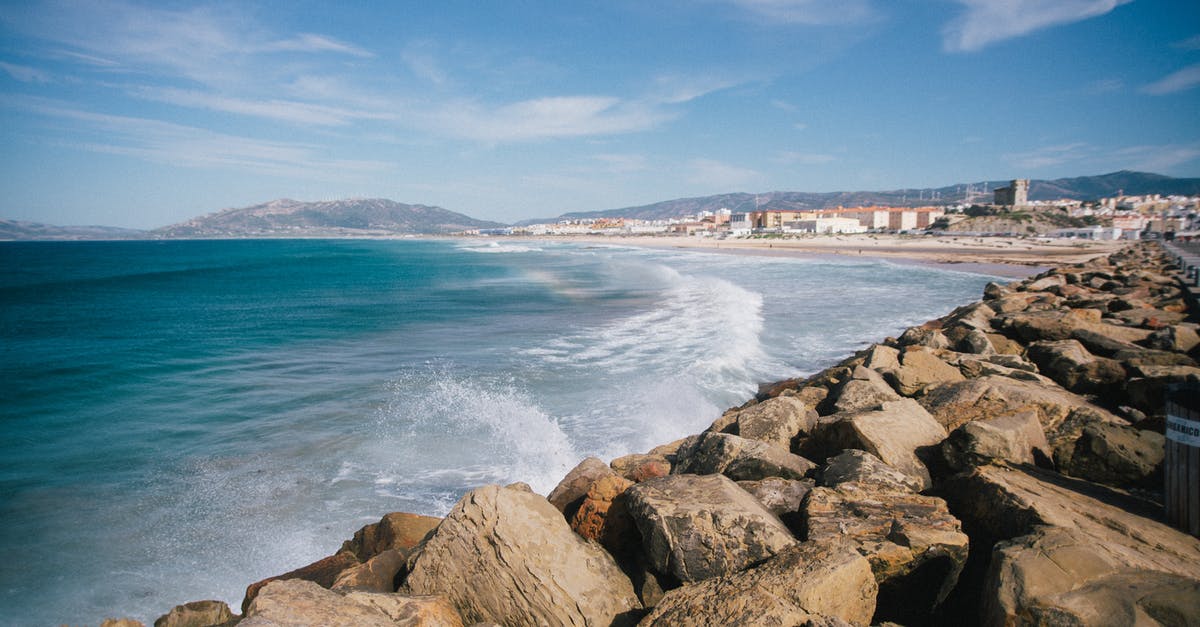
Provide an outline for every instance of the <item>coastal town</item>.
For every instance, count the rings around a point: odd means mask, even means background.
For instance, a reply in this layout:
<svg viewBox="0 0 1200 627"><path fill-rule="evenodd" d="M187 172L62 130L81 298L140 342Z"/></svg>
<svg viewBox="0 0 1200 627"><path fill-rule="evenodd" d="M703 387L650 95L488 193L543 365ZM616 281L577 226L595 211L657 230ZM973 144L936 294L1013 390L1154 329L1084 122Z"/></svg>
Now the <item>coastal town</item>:
<svg viewBox="0 0 1200 627"><path fill-rule="evenodd" d="M465 231L464 235L501 236L607 235L612 236L684 236L706 238L799 237L814 235L878 233L1021 237L1029 236L1097 240L1122 240L1192 238L1200 234L1200 197L1156 194L1111 196L1091 201L1071 199L1029 200L1029 179L1016 179L1007 186L993 190L992 203L966 202L945 205L836 207L816 209L774 208L770 199L756 199L754 210L718 209L680 217L656 219L621 217L568 218L525 225Z"/></svg>

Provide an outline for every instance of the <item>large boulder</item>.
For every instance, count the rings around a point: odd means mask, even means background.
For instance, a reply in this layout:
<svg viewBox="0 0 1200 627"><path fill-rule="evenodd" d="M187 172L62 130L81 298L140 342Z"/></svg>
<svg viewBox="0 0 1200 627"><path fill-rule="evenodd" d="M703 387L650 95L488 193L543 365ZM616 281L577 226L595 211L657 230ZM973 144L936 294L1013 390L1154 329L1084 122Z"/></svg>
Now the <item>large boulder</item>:
<svg viewBox="0 0 1200 627"><path fill-rule="evenodd" d="M582 537L597 541L616 557L625 558L639 542L636 529L627 509L624 492L635 483L620 476L612 476L599 479L592 485L571 522L571 528Z"/></svg>
<svg viewBox="0 0 1200 627"><path fill-rule="evenodd" d="M817 417L816 413L808 404L793 396L780 396L760 402L727 416L732 428L726 432L743 437L762 441L788 449L797 435L807 433L815 422Z"/></svg>
<svg viewBox="0 0 1200 627"><path fill-rule="evenodd" d="M202 600L188 603L174 607L171 611L157 619L154 623L154 627L208 627L224 624L233 621L233 614L225 602L214 600Z"/></svg>
<svg viewBox="0 0 1200 627"><path fill-rule="evenodd" d="M1109 412L1092 404L1085 399L1062 388L1000 376L985 376L956 383L948 384L932 391L920 401L936 420L948 430L952 430L968 422L1015 413L1031 409L1037 412L1039 420L1047 431L1053 430L1073 413L1081 408L1116 419Z"/></svg>
<svg viewBox="0 0 1200 627"><path fill-rule="evenodd" d="M1062 455L1060 471L1070 475L1109 485L1125 488L1161 488L1165 436L1160 433L1137 429L1131 426L1108 423L1093 423L1084 427L1069 457Z"/></svg>
<svg viewBox="0 0 1200 627"><path fill-rule="evenodd" d="M1016 463L1039 464L1048 465L1053 459L1053 453L1035 411L1028 410L995 418L974 421L963 425L952 432L942 445L942 453L948 467L954 470L960 470L999 459Z"/></svg>
<svg viewBox="0 0 1200 627"><path fill-rule="evenodd" d="M1029 359L1039 366L1040 371L1067 389L1077 393L1094 393L1118 390L1126 377L1126 371L1117 360L1092 355L1078 340L1069 339L1065 340L1036 342L1029 345L1028 350Z"/></svg>
<svg viewBox="0 0 1200 627"><path fill-rule="evenodd" d="M575 513L591 485L600 478L615 475L613 469L597 457L587 457L569 472L550 493L547 497L548 501L558 509L569 520Z"/></svg>
<svg viewBox="0 0 1200 627"><path fill-rule="evenodd" d="M796 543L796 539L782 522L754 497L723 475L673 475L643 482L627 489L627 506L641 534L644 550L654 568L659 572L671 575L683 582L693 582L742 570L765 560Z"/></svg>
<svg viewBox="0 0 1200 627"><path fill-rule="evenodd" d="M959 369L946 363L931 350L921 346L908 346L900 354L900 368L884 371L884 376L897 392L905 396L917 396L925 393L927 389L943 384L961 381L965 378Z"/></svg>
<svg viewBox="0 0 1200 627"><path fill-rule="evenodd" d="M800 510L805 497L816 483L812 479L794 480L771 477L757 481L737 481L738 486L745 490L753 496L794 532L800 528L801 522Z"/></svg>
<svg viewBox="0 0 1200 627"><path fill-rule="evenodd" d="M841 484L853 482L871 486L878 490L903 491L919 492L924 486L920 480L897 470L870 453L855 449L849 449L834 457L828 459L821 478L821 485L827 487L836 487Z"/></svg>
<svg viewBox="0 0 1200 627"><path fill-rule="evenodd" d="M379 522L367 525L355 532L352 539L343 543L340 551L350 551L361 561L366 561L383 552L392 549L408 550L413 548L431 531L441 522L440 518L401 512L393 512L383 516Z"/></svg>
<svg viewBox="0 0 1200 627"><path fill-rule="evenodd" d="M399 584L398 580L409 556L409 551L402 549L388 549L377 554L364 563L349 568L340 573L331 587L332 590L344 591L357 590L391 593L395 591Z"/></svg>
<svg viewBox="0 0 1200 627"><path fill-rule="evenodd" d="M734 480L757 480L772 476L790 479L801 479L809 475L815 467L814 463L790 452L787 448L765 442L723 433L707 432L687 438L677 453L676 463L672 470L673 474L722 474Z"/></svg>
<svg viewBox="0 0 1200 627"><path fill-rule="evenodd" d="M853 412L875 409L885 402L900 400L899 396L877 371L860 365L854 369L850 378L843 381L834 388L824 402L824 406L828 408L828 413Z"/></svg>
<svg viewBox="0 0 1200 627"><path fill-rule="evenodd" d="M925 617L946 598L956 583L967 559L969 539L961 530L960 522L949 513L945 502L940 498L917 494L907 489L891 490L864 483L846 482L834 488L819 487L812 490L805 502L804 513L808 543L826 544L848 541L869 560L879 587L877 619L892 620L905 623Z"/></svg>
<svg viewBox="0 0 1200 627"><path fill-rule="evenodd" d="M343 595L304 580L273 581L264 587L247 609L244 619L237 624L241 627L303 627L317 625L329 627L462 627L462 620L445 598L439 596L409 597L400 595L356 592Z"/></svg>
<svg viewBox="0 0 1200 627"><path fill-rule="evenodd" d="M635 483L670 474L672 464L665 455L657 454L630 454L612 460L609 465L616 474Z"/></svg>
<svg viewBox="0 0 1200 627"><path fill-rule="evenodd" d="M605 550L573 533L558 509L520 483L505 487L490 485L469 492L458 502L411 563L404 589L419 595L444 594L468 623L490 621L505 625L606 625L631 621L641 608L630 581Z"/></svg>
<svg viewBox="0 0 1200 627"><path fill-rule="evenodd" d="M757 568L684 586L668 593L643 621L642 625L659 625L708 627L714 625L788 625L825 624L823 618L836 619L852 625L869 625L874 613L877 585L867 561L848 545L807 543L787 548Z"/></svg>
<svg viewBox="0 0 1200 627"><path fill-rule="evenodd" d="M1200 335L1192 325L1174 324L1153 332L1144 342L1149 348L1160 350L1187 353L1200 345Z"/></svg>
<svg viewBox="0 0 1200 627"><path fill-rule="evenodd" d="M272 581L299 579L315 583L321 587L330 588L342 572L360 564L358 558L350 550L345 550L333 555L281 575L267 578L248 585L241 607L244 614L250 604L263 587Z"/></svg>
<svg viewBox="0 0 1200 627"><path fill-rule="evenodd" d="M833 433L832 441L846 444L841 448L855 448L867 451L894 468L917 480L924 490L932 486L931 476L923 458L931 458L935 446L946 438L946 430L914 399L903 399L899 401L883 403L877 410L847 415L822 426Z"/></svg>

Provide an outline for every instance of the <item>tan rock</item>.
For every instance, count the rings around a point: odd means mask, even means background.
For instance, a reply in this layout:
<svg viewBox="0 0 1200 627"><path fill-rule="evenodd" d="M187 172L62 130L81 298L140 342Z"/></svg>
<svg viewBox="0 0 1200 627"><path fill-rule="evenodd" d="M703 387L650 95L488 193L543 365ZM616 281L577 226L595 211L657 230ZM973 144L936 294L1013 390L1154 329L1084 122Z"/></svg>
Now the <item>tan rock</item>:
<svg viewBox="0 0 1200 627"><path fill-rule="evenodd" d="M772 513L778 517L793 533L801 529L802 518L800 512L803 501L816 483L811 479L793 480L771 477L762 480L754 481L737 481L738 486L752 495Z"/></svg>
<svg viewBox="0 0 1200 627"><path fill-rule="evenodd" d="M811 621L819 625L822 618L833 618L854 625L869 625L874 612L877 587L868 562L850 547L838 545L828 546L806 543L786 549L758 567L731 575L688 585L669 592L643 621L641 625L659 625L708 627L715 625L804 625Z"/></svg>
<svg viewBox="0 0 1200 627"><path fill-rule="evenodd" d="M1038 365L1041 372L1069 390L1078 393L1094 393L1118 390L1126 377L1126 370L1115 360L1093 355L1077 340L1068 340L1034 342L1028 346L1028 358Z"/></svg>
<svg viewBox="0 0 1200 627"><path fill-rule="evenodd" d="M154 623L154 627L210 627L223 624L233 620L233 614L226 603L218 600L202 600L188 603L174 607L171 611L157 619Z"/></svg>
<svg viewBox="0 0 1200 627"><path fill-rule="evenodd" d="M343 543L341 551L350 551L361 561L366 561L384 551L391 549L412 549L431 531L441 522L440 518L401 512L388 513L377 523L364 526L354 534L353 538Z"/></svg>
<svg viewBox="0 0 1200 627"><path fill-rule="evenodd" d="M857 483L870 486L877 490L886 491L900 491L919 492L923 486L921 481L888 465L872 454L861 450L849 449L834 457L827 460L827 464L821 475L821 485L827 487L836 487L844 483Z"/></svg>
<svg viewBox="0 0 1200 627"><path fill-rule="evenodd" d="M946 438L946 430L918 403L910 398L898 401L885 403L877 410L848 415L829 427L843 433L837 439L851 443L847 448L857 448L867 451L895 469L919 481L924 490L932 485L931 475L918 453L936 445Z"/></svg>
<svg viewBox="0 0 1200 627"><path fill-rule="evenodd" d="M145 627L143 623L134 619L124 618L106 618L100 623L100 627Z"/></svg>
<svg viewBox="0 0 1200 627"><path fill-rule="evenodd" d="M878 344L874 344L869 348L863 365L868 368L881 372L898 369L900 366L898 349Z"/></svg>
<svg viewBox="0 0 1200 627"><path fill-rule="evenodd" d="M472 490L458 502L411 563L404 589L415 594L443 594L467 622L491 621L506 625L561 625L608 624L628 619L640 606L631 583L606 551L574 533L558 510L546 500L521 485L502 487L493 485Z"/></svg>
<svg viewBox="0 0 1200 627"><path fill-rule="evenodd" d="M670 474L672 464L664 455L654 454L631 454L611 460L610 466L617 475L634 482L640 482L645 480Z"/></svg>
<svg viewBox="0 0 1200 627"><path fill-rule="evenodd" d="M1131 426L1107 423L1094 423L1084 427L1069 457L1060 456L1060 470L1066 474L1096 482L1123 488L1161 488L1165 438L1161 433L1140 430Z"/></svg>
<svg viewBox="0 0 1200 627"><path fill-rule="evenodd" d="M673 475L637 484L627 490L628 508L640 532L645 552L654 569L685 582L697 581L738 571L767 559L797 542L785 525L755 498L723 475Z"/></svg>
<svg viewBox="0 0 1200 627"><path fill-rule="evenodd" d="M342 572L359 564L358 558L350 551L340 551L340 552L284 574L264 579L251 584L247 588L241 607L244 614L262 587L273 581L298 579L315 583L321 587L330 588Z"/></svg>
<svg viewBox="0 0 1200 627"><path fill-rule="evenodd" d="M765 442L723 433L706 432L687 439L677 452L677 459L672 471L675 474L722 474L734 480L757 480L769 477L780 477L788 479L803 479L817 467L813 462L792 453L786 448Z"/></svg>
<svg viewBox="0 0 1200 627"><path fill-rule="evenodd" d="M825 401L830 413L843 412L853 412L876 409L884 402L900 400L899 396L877 371L863 366L856 367L850 377L835 387ZM809 426L809 432L814 427L815 423Z"/></svg>
<svg viewBox="0 0 1200 627"><path fill-rule="evenodd" d="M941 384L961 381L965 378L959 370L939 358L933 351L921 346L910 346L900 353L900 368L886 372L885 377L897 392L905 396L917 396L925 393L927 389Z"/></svg>
<svg viewBox="0 0 1200 627"><path fill-rule="evenodd" d="M1037 412L1038 419L1049 434L1073 412L1085 407L1095 414L1105 416L1113 421L1119 420L1108 411L1092 404L1085 399L1061 388L1000 376L984 376L978 378L950 384L937 388L921 399L921 403L940 424L951 430L971 421L1008 415L1031 409Z"/></svg>
<svg viewBox="0 0 1200 627"><path fill-rule="evenodd" d="M600 478L592 485L571 522L571 528L577 533L585 538L597 541L616 557L624 558L640 540L637 536L636 528L628 511L624 492L635 483L620 476L613 476Z"/></svg>
<svg viewBox="0 0 1200 627"><path fill-rule="evenodd" d="M735 413L730 417L736 426L732 433L741 437L764 441L787 449L791 447L792 440L799 434L807 433L815 422L817 417L816 412L801 400L792 396L780 396L763 401Z"/></svg>
<svg viewBox="0 0 1200 627"><path fill-rule="evenodd" d="M339 575L331 587L332 590L339 591L361 590L365 591L389 593L394 592L398 587L397 577L408 559L411 549L387 549L374 556L366 562L346 569Z"/></svg>
<svg viewBox="0 0 1200 627"><path fill-rule="evenodd" d="M942 453L950 469L959 470L999 459L1017 463L1033 464L1037 463L1048 464L1053 458L1053 452L1046 438L1036 412L1028 410L995 418L970 422L955 429L942 444Z"/></svg>
<svg viewBox="0 0 1200 627"><path fill-rule="evenodd" d="M944 501L940 498L916 494L908 490L881 490L872 485L848 481L833 488L815 487L804 504L805 525L810 543L825 544L847 541L868 559L880 588L876 618L906 623L926 617L945 599L956 583L967 558L969 539L962 531L959 521L950 514Z"/></svg>
<svg viewBox="0 0 1200 627"><path fill-rule="evenodd" d="M399 595L356 592L344 595L325 589L311 582L295 579L274 581L265 586L248 608L244 619L238 623L239 627L297 627L319 625L330 627L395 627L400 626L461 627L462 621L443 597L407 597Z"/></svg>

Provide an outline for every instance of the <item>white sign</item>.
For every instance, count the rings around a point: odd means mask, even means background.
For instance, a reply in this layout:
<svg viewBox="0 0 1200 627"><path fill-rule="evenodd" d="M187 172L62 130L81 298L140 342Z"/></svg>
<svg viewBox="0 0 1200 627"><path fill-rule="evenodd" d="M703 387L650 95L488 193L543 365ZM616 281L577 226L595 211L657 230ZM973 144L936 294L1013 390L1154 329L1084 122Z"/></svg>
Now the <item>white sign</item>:
<svg viewBox="0 0 1200 627"><path fill-rule="evenodd" d="M1200 447L1200 422L1186 419L1178 416L1168 415L1166 427L1166 439L1194 447Z"/></svg>

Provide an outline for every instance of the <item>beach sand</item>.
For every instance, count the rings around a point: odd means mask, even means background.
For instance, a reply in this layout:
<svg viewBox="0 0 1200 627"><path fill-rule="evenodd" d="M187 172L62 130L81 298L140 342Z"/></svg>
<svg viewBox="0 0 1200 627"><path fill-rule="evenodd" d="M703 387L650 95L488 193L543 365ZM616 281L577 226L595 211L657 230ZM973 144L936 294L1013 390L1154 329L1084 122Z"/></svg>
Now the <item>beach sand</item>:
<svg viewBox="0 0 1200 627"><path fill-rule="evenodd" d="M881 234L847 234L791 238L725 239L673 236L535 236L521 239L582 242L609 245L675 249L693 249L719 253L776 256L859 256L953 267L960 270L1019 277L1035 274L1051 266L1081 262L1117 251L1129 243L1110 241L1031 239L1003 237L932 236Z"/></svg>

